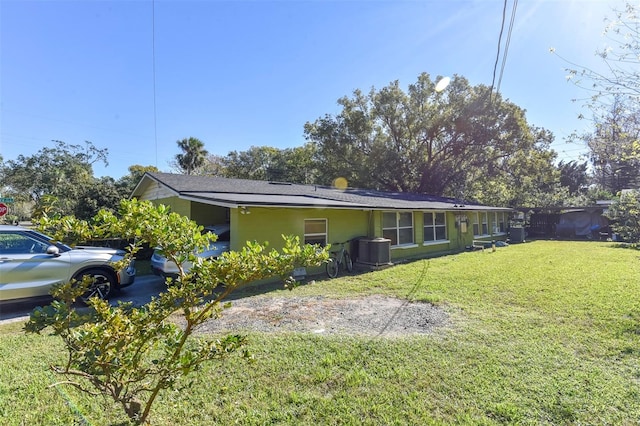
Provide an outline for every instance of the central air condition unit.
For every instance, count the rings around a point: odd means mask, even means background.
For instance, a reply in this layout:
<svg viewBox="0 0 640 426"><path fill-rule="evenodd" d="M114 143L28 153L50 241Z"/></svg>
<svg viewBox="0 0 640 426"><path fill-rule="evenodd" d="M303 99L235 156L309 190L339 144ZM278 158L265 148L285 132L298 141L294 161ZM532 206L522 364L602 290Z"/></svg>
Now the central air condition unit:
<svg viewBox="0 0 640 426"><path fill-rule="evenodd" d="M509 230L509 242L512 243L521 243L525 241L525 229L522 227L515 227L511 226Z"/></svg>
<svg viewBox="0 0 640 426"><path fill-rule="evenodd" d="M358 249L356 261L363 263L369 263L369 256L370 258L369 249L369 242L372 240L364 238L360 238L358 241Z"/></svg>
<svg viewBox="0 0 640 426"><path fill-rule="evenodd" d="M369 251L369 257L368 262L377 266L385 264L389 264L391 261L391 251L390 253L391 240L384 238L376 238L368 241Z"/></svg>

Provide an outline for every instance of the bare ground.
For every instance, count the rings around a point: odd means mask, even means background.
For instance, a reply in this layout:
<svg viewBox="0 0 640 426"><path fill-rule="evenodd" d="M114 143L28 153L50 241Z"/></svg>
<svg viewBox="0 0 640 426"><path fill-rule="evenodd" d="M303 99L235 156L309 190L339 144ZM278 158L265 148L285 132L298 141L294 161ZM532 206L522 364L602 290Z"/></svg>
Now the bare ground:
<svg viewBox="0 0 640 426"><path fill-rule="evenodd" d="M323 334L345 334L394 337L393 336L428 334L449 323L449 317L443 309L428 303L415 302L382 296L371 296L359 298L337 299L322 296L304 297L267 297L258 295L234 300L231 308L225 310L221 319L212 320L201 327L200 332L246 332L250 331L267 332L303 332Z"/></svg>

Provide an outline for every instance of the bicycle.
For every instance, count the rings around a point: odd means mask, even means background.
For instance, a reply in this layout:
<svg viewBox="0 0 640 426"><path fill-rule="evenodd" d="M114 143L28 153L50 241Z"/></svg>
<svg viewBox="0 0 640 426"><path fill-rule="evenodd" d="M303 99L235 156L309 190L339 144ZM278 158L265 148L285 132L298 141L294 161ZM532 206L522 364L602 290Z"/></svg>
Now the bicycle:
<svg viewBox="0 0 640 426"><path fill-rule="evenodd" d="M351 257L345 246L349 241L338 243L333 244L342 246L339 250L331 252L331 256L328 261L326 265L326 269L327 275L331 278L337 277L340 267L344 266L348 272L353 272L353 262Z"/></svg>

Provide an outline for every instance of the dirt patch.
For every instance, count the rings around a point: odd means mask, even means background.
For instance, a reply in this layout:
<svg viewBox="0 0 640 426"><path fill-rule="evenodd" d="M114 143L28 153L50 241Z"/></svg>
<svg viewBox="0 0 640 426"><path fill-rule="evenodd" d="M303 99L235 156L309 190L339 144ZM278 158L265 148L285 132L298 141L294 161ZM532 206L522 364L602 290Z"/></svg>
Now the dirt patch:
<svg viewBox="0 0 640 426"><path fill-rule="evenodd" d="M413 302L389 297L379 296L345 299L334 299L321 296L309 297L276 297L253 296L233 300L231 308L225 310L221 319L209 321L201 327L200 332L234 332L239 331L278 332L289 331L325 334L347 334L393 336L432 333L435 329L448 324L448 316L444 310L429 303Z"/></svg>

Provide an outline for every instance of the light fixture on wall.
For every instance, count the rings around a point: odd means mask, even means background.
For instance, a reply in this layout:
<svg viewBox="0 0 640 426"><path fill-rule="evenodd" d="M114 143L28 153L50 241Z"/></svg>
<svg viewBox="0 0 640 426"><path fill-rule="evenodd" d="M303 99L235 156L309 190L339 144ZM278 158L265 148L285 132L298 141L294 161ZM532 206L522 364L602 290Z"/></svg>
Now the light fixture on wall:
<svg viewBox="0 0 640 426"><path fill-rule="evenodd" d="M248 208L249 207L244 206L240 206L240 213L243 214L247 214L247 215L251 213Z"/></svg>

